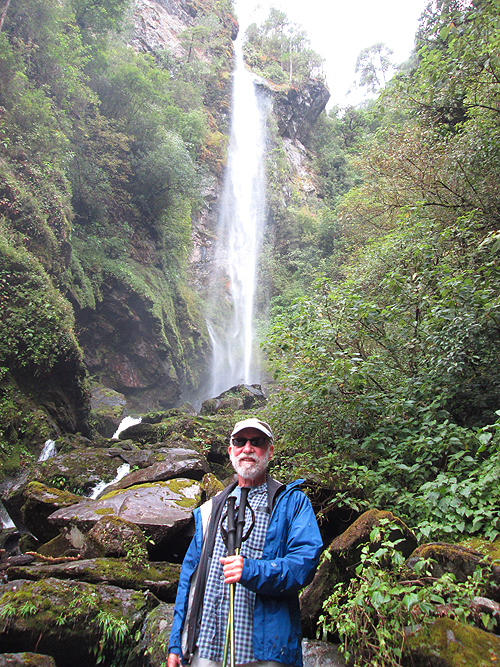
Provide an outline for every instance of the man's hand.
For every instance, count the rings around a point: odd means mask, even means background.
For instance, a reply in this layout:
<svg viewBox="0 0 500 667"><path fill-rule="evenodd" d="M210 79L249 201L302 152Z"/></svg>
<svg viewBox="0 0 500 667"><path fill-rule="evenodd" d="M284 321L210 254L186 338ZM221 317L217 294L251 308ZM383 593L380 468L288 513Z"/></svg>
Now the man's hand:
<svg viewBox="0 0 500 667"><path fill-rule="evenodd" d="M242 556L238 555L239 556L234 555L224 558L220 558L220 561L223 566L224 578L225 576L224 583L229 584L236 583L240 580L244 564L244 560Z"/></svg>
<svg viewBox="0 0 500 667"><path fill-rule="evenodd" d="M170 653L168 657L167 663L167 667L181 667L181 665L180 656L174 653Z"/></svg>

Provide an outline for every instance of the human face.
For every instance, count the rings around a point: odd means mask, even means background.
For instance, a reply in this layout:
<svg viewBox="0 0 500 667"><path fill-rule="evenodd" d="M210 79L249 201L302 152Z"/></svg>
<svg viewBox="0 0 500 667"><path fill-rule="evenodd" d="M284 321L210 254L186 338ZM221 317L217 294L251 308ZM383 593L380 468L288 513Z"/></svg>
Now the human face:
<svg viewBox="0 0 500 667"><path fill-rule="evenodd" d="M267 466L273 452L274 448L272 444L268 444L263 447L252 446L250 439L255 438L260 438L265 435L258 430L253 428L248 428L236 433L234 437L248 439L243 447L236 447L231 444L228 449L229 454L232 465L238 475L238 480L239 486L257 486L265 482Z"/></svg>

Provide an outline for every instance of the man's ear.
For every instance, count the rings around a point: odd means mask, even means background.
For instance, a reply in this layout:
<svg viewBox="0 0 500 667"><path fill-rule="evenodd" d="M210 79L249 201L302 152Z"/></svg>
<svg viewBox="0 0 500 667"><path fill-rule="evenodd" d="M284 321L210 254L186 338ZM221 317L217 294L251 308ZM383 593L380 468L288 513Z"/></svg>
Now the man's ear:
<svg viewBox="0 0 500 667"><path fill-rule="evenodd" d="M269 448L269 459L271 459L273 455L274 450L274 446L272 443Z"/></svg>

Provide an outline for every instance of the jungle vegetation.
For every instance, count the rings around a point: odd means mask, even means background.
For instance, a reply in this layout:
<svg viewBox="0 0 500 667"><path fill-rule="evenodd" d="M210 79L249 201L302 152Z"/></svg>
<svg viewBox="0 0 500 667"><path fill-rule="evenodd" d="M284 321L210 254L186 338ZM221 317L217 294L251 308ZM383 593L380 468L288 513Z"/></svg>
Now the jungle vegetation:
<svg viewBox="0 0 500 667"><path fill-rule="evenodd" d="M500 470L500 278L499 267L500 69L499 48L500 4L495 0L469 2L441 0L430 4L422 16L413 55L374 99L358 108L332 109L318 121L308 147L317 167L320 199L296 195L296 206L276 214L276 253L270 261L272 326L264 343L278 389L270 417L280 430L287 460L306 474L343 482L343 493L333 492L324 502L325 515L342 505L357 511L373 506L392 510L412 527L420 538L436 540L476 535L494 538L500 534L500 494L497 481ZM285 476L287 465L276 465Z"/></svg>

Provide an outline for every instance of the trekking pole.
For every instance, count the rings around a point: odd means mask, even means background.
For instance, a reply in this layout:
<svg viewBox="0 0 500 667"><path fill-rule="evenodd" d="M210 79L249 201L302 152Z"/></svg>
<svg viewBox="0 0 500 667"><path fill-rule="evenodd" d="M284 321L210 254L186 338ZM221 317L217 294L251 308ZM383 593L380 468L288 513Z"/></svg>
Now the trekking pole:
<svg viewBox="0 0 500 667"><path fill-rule="evenodd" d="M235 555L235 535L236 531L235 516L235 504L236 498L230 495L227 501L228 505L226 514L227 518L227 531L224 530L222 525L224 520L224 517L221 522L221 533L226 546L228 555ZM223 667L227 667L227 662L230 638L231 636L234 637L234 621L231 619L234 612L234 590L231 584L230 589L230 607L227 621L225 641L224 646L223 663ZM233 632L231 634L231 628L233 628Z"/></svg>
<svg viewBox="0 0 500 667"><path fill-rule="evenodd" d="M248 503L248 494L251 487L241 487L241 496L238 511L238 515L235 528L234 547L234 554L229 554L229 549L230 521L229 516L232 514L231 526L234 526L234 502L228 508L228 520L227 541L228 555L239 555L241 550L241 545L249 536L255 524L255 514L252 507ZM231 647L231 667L235 667L235 593L236 583L230 584L230 605L226 633L223 662L223 667L227 667L227 662L229 643ZM245 515L247 505L252 513L252 522L246 534L243 537L243 532L245 524Z"/></svg>

